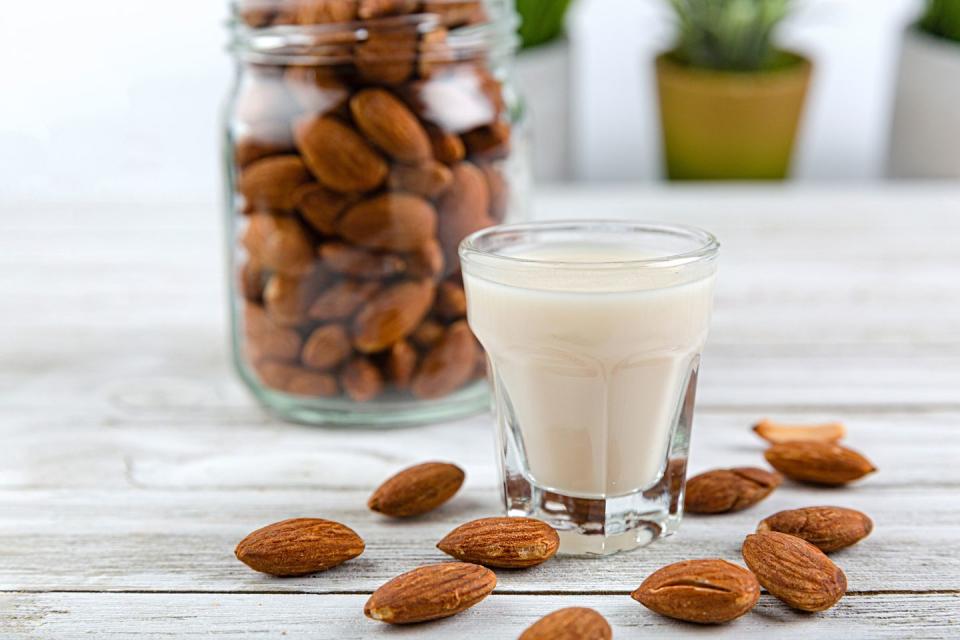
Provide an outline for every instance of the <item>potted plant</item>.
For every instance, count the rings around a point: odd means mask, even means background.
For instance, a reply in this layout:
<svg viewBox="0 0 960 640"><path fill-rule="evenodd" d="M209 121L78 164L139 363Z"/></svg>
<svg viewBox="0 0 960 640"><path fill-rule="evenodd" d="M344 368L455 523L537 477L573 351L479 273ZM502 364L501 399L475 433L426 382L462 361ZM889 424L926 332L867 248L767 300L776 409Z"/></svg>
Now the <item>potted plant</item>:
<svg viewBox="0 0 960 640"><path fill-rule="evenodd" d="M902 41L891 134L888 171L892 177L960 178L960 0L927 0L925 12L919 21L906 29Z"/></svg>
<svg viewBox="0 0 960 640"><path fill-rule="evenodd" d="M790 0L670 0L679 26L675 45L655 60L666 170L670 179L782 179L787 175L794 142L804 104L812 65L802 55L777 48L773 42L773 32L788 12Z"/></svg>
<svg viewBox="0 0 960 640"><path fill-rule="evenodd" d="M560 181L569 179L572 175L571 156L571 108L570 45L564 34L564 20L572 0L514 0L521 22L518 32L521 44L515 67L517 81L530 112L531 137L533 149L533 171L536 179L546 181Z"/></svg>

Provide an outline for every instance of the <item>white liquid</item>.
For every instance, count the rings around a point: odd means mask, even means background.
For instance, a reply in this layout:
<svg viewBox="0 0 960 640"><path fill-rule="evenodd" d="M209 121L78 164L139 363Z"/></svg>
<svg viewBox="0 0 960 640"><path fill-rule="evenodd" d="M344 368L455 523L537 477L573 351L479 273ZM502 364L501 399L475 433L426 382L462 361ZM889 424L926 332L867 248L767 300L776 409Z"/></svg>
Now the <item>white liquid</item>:
<svg viewBox="0 0 960 640"><path fill-rule="evenodd" d="M503 275L508 284L495 283L465 271L469 324L489 354L512 405L522 435L529 471L535 484L569 495L600 498L627 494L654 484L665 461L669 435L681 404L692 363L703 348L712 304L713 274L688 283L689 276L661 269L651 278L628 273L619 281L607 274L585 288L582 277L574 291L567 289L562 271ZM648 257L627 246L572 244L520 250L509 255L540 260L554 259L583 262L627 260Z"/></svg>

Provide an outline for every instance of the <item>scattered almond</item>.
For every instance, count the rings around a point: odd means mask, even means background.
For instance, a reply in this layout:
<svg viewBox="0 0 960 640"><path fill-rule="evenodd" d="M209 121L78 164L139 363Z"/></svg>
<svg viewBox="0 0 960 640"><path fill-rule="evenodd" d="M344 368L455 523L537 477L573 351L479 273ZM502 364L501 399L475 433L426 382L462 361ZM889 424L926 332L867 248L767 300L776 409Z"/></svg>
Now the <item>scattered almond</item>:
<svg viewBox="0 0 960 640"><path fill-rule="evenodd" d="M603 616L593 609L582 607L571 607L558 610L544 617L526 629L520 636L518 640L612 640L612 630L609 624Z"/></svg>
<svg viewBox="0 0 960 640"><path fill-rule="evenodd" d="M773 467L789 478L795 481L821 485L838 486L854 481L877 470L873 464L858 452L833 443L809 441L796 441L776 444L765 451L765 458Z"/></svg>
<svg viewBox="0 0 960 640"><path fill-rule="evenodd" d="M760 595L760 586L756 578L750 571L721 559L704 559L679 562L663 567L649 576L630 596L648 608L664 616L686 621L704 624L715 624L728 622L746 613L756 605Z"/></svg>
<svg viewBox="0 0 960 640"><path fill-rule="evenodd" d="M762 438L773 444L795 441L837 442L846 436L846 427L841 423L837 422L814 425L788 425L775 422L768 419L764 419L753 427L754 432Z"/></svg>
<svg viewBox="0 0 960 640"><path fill-rule="evenodd" d="M766 531L747 536L742 547L743 558L760 583L773 595L793 608L812 612L825 610L836 604L845 594L847 586L846 575L820 549L800 538L780 532Z"/></svg>
<svg viewBox="0 0 960 640"><path fill-rule="evenodd" d="M685 509L690 513L711 514L739 511L754 505L769 496L782 480L781 475L750 466L709 471L698 475L688 480L685 495Z"/></svg>
<svg viewBox="0 0 960 640"><path fill-rule="evenodd" d="M465 477L464 471L452 463L428 462L404 469L387 480L369 497L368 506L371 510L393 517L405 517L419 515L435 509L450 499L460 489Z"/></svg>
<svg viewBox="0 0 960 640"><path fill-rule="evenodd" d="M313 518L296 518L275 523L252 532L237 545L235 552L237 558L254 570L278 576L302 575L326 570L360 555L364 550L364 542L351 528L333 521Z"/></svg>
<svg viewBox="0 0 960 640"><path fill-rule="evenodd" d="M364 614L369 618L392 624L407 624L427 621L452 616L477 604L493 591L497 582L495 574L490 570L475 564L451 562L424 566L400 575L381 586L371 595L364 607Z"/></svg>
<svg viewBox="0 0 960 640"><path fill-rule="evenodd" d="M490 517L475 520L459 526L444 537L437 545L440 550L460 560L497 568L526 568L541 564L555 555L559 547L559 536L551 526L539 520L522 517Z"/></svg>
<svg viewBox="0 0 960 640"><path fill-rule="evenodd" d="M803 539L827 553L853 545L868 536L873 530L873 521L862 512L847 508L828 506L819 506L781 511L762 520L757 528L757 532L774 531L796 536Z"/></svg>

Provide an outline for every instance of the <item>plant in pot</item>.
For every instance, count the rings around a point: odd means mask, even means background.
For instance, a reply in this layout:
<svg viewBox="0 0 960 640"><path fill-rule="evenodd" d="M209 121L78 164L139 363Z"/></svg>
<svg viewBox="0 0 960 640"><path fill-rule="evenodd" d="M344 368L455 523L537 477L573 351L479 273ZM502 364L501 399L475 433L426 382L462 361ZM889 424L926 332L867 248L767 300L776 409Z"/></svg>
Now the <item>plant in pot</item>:
<svg viewBox="0 0 960 640"><path fill-rule="evenodd" d="M960 178L960 0L927 0L924 13L920 20L906 29L902 40L891 133L888 172L893 177L916 178Z"/></svg>
<svg viewBox="0 0 960 640"><path fill-rule="evenodd" d="M572 0L514 0L521 22L518 33L522 44L515 63L516 79L530 112L531 133L534 177L542 181L561 181L571 178L571 106L570 45L564 34L564 21Z"/></svg>
<svg viewBox="0 0 960 640"><path fill-rule="evenodd" d="M670 0L678 25L675 46L655 59L666 171L670 179L781 179L786 177L809 83L811 63L801 55L776 48L772 34L789 11L790 0Z"/></svg>

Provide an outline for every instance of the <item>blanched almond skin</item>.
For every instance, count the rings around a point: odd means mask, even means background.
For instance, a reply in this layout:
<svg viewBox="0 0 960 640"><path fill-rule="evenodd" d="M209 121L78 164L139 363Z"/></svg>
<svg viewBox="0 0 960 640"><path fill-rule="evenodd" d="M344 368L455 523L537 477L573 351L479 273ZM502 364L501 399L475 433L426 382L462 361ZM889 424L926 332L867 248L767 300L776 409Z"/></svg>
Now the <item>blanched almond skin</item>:
<svg viewBox="0 0 960 640"><path fill-rule="evenodd" d="M877 470L873 464L858 452L833 443L808 441L794 441L772 445L764 454L767 461L786 477L799 482L830 486L840 486L859 479Z"/></svg>
<svg viewBox="0 0 960 640"><path fill-rule="evenodd" d="M478 565L458 562L452 562L423 566L400 575L381 586L370 597L364 607L364 614L372 619L392 624L408 624L428 621L452 616L477 604L493 591L496 586L496 576L492 571Z"/></svg>
<svg viewBox="0 0 960 640"><path fill-rule="evenodd" d="M753 506L771 494L782 483L782 477L778 474L757 468L741 467L737 468L714 470L700 474L688 480L685 495L685 508L689 513L710 514L733 512Z"/></svg>
<svg viewBox="0 0 960 640"><path fill-rule="evenodd" d="M372 510L393 517L407 517L419 515L436 509L455 495L462 485L465 477L464 471L452 463L428 462L404 469L387 480L375 490L368 500L368 507Z"/></svg>
<svg viewBox="0 0 960 640"><path fill-rule="evenodd" d="M593 609L582 607L571 607L558 610L544 617L526 629L520 636L518 640L612 640L612 630L609 624L603 616Z"/></svg>
<svg viewBox="0 0 960 640"><path fill-rule="evenodd" d="M814 545L824 552L829 553L852 545L867 537L873 531L873 521L861 512L851 509L829 506L817 506L778 512L764 519L758 526L757 532L775 531L799 537Z"/></svg>
<svg viewBox="0 0 960 640"><path fill-rule="evenodd" d="M444 537L437 545L440 550L459 560L496 568L527 568L541 564L555 555L559 547L559 536L551 526L539 520L522 517L490 517L475 520L459 526Z"/></svg>
<svg viewBox="0 0 960 640"><path fill-rule="evenodd" d="M750 571L721 559L705 559L679 562L662 568L650 575L630 596L651 610L668 617L701 624L716 624L728 622L743 615L755 606L760 596L760 586L756 578Z"/></svg>
<svg viewBox="0 0 960 640"><path fill-rule="evenodd" d="M378 88L360 90L350 100L350 109L354 120L363 134L385 153L402 163L416 164L429 160L432 154L429 137L417 118L404 103L388 91Z"/></svg>
<svg viewBox="0 0 960 640"><path fill-rule="evenodd" d="M365 547L363 540L350 528L334 521L312 518L296 518L275 523L252 532L237 545L235 552L237 558L254 570L278 576L295 576L324 571L360 555Z"/></svg>
<svg viewBox="0 0 960 640"><path fill-rule="evenodd" d="M813 545L800 538L780 532L769 531L747 535L742 547L743 558L762 586L773 595L793 608L813 612L826 610L835 605L845 594L847 586L846 575L823 552Z"/></svg>
<svg viewBox="0 0 960 640"><path fill-rule="evenodd" d="M838 422L814 425L789 425L778 423L768 419L764 419L753 427L753 431L759 436L772 444L795 441L837 442L846 436L846 429L844 425Z"/></svg>

